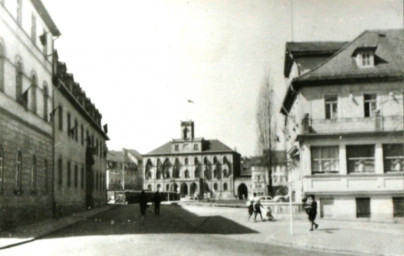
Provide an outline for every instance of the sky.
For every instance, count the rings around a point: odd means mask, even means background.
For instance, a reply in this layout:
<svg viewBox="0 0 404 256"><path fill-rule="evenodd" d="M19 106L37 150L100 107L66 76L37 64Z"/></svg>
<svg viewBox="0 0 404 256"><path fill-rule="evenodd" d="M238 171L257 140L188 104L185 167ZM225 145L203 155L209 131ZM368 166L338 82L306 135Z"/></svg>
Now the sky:
<svg viewBox="0 0 404 256"><path fill-rule="evenodd" d="M367 29L403 28L403 0L199 0L46 0L42 0L63 35L54 41L60 60L66 63L68 69L103 115L103 124L108 123L109 149L132 148L144 154L175 138L180 138L180 121L191 120L195 121L195 136L207 139L218 139L244 156L257 155L257 133L255 115L259 89L264 79L265 74L269 74L275 86L275 105L281 103L286 86L283 76L285 42L290 41L350 41Z"/></svg>

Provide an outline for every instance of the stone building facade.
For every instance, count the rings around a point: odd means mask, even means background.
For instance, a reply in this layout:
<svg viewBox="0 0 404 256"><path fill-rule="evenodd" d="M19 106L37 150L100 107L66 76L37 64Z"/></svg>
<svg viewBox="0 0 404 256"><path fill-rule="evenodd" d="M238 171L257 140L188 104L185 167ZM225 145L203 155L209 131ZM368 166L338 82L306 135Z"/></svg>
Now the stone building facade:
<svg viewBox="0 0 404 256"><path fill-rule="evenodd" d="M208 140L194 137L194 121L181 122L181 138L173 140L167 143L143 156L144 170L144 189L153 191L158 190L163 191L178 192L183 197L201 198L205 197L212 198L234 198L235 194L234 182L234 178L240 175L240 154L236 152L218 140Z"/></svg>
<svg viewBox="0 0 404 256"><path fill-rule="evenodd" d="M140 191L143 186L143 178L142 159L142 155L135 150L131 149L122 149L122 151L109 151L107 155L107 176L106 183L108 191L114 191L133 190Z"/></svg>
<svg viewBox="0 0 404 256"><path fill-rule="evenodd" d="M29 1L0 1L0 210L1 227L6 228L16 222L27 222L46 217L51 216L52 212L52 183L53 179L52 152L53 145L52 134L52 128L49 116L51 110L53 97L52 70L53 37L59 36L60 32L42 4L39 0Z"/></svg>
<svg viewBox="0 0 404 256"><path fill-rule="evenodd" d="M54 107L52 114L54 121L55 151L54 163L55 169L55 201L58 212L62 214L80 209L102 205L106 203L106 175L107 151L106 142L108 139L106 132L106 128L101 125L102 116L99 111L86 95L82 88L74 79L73 75L67 72L66 64L58 61L57 53L54 54L55 72L54 81L55 85L54 96Z"/></svg>
<svg viewBox="0 0 404 256"><path fill-rule="evenodd" d="M288 151L291 161L294 161L299 176L292 177L301 188L304 195L315 195L319 201L319 215L323 217L349 219L363 218L373 220L385 220L404 216L404 120L403 116L404 74L404 30L387 30L365 31L352 41L344 45L339 51L316 67L291 79L283 104L282 111L287 118L285 129L290 134Z"/></svg>

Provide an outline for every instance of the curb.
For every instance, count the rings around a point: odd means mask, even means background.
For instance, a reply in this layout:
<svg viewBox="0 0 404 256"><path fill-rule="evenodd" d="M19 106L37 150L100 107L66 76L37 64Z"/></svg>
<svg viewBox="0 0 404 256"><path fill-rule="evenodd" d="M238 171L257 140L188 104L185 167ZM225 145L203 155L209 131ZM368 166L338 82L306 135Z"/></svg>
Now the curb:
<svg viewBox="0 0 404 256"><path fill-rule="evenodd" d="M357 251L338 249L329 248L325 247L315 246L304 244L295 243L291 242L287 242L271 238L269 242L274 244L275 245L298 248L309 250L322 251L330 253L339 253L352 255L352 254L356 255L377 256L402 256L402 254L391 254L373 253L369 252L369 253Z"/></svg>
<svg viewBox="0 0 404 256"><path fill-rule="evenodd" d="M7 245L3 246L0 247L0 250L6 249L24 244L29 243L42 238L48 236L48 235L56 232L74 225L80 222L89 217L91 217L108 211L113 209L117 207L117 206L113 205L115 206L106 207L106 209L105 210L101 210L93 214L89 214L88 216L80 217L82 218L72 217L76 219L71 222L51 230L45 232L34 237L30 238L28 238L25 240L14 243L11 243Z"/></svg>

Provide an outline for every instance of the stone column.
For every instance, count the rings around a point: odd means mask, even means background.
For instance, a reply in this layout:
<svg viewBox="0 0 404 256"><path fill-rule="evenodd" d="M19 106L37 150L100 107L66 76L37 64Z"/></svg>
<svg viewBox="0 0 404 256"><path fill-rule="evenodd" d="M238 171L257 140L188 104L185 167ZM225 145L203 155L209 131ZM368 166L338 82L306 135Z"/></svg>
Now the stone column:
<svg viewBox="0 0 404 256"><path fill-rule="evenodd" d="M339 169L340 167L339 173L342 175L346 175L348 174L347 167L347 159L346 150L346 146L345 144L340 142L339 147Z"/></svg>
<svg viewBox="0 0 404 256"><path fill-rule="evenodd" d="M382 174L384 173L384 169L383 154L383 147L381 143L376 143L375 148L375 173Z"/></svg>

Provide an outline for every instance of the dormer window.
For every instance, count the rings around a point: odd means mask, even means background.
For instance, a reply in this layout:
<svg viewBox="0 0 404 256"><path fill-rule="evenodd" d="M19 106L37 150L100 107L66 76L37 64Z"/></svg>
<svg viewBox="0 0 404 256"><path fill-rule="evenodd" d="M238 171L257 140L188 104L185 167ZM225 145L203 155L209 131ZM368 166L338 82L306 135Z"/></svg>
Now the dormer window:
<svg viewBox="0 0 404 256"><path fill-rule="evenodd" d="M356 63L358 67L363 68L375 67L375 52L377 47L375 46L361 46L363 47L359 47L353 52L352 57L354 57L356 59Z"/></svg>
<svg viewBox="0 0 404 256"><path fill-rule="evenodd" d="M364 67L369 67L373 66L374 61L372 60L374 60L373 55L373 53L368 52L364 52L360 54L361 58L361 66Z"/></svg>

